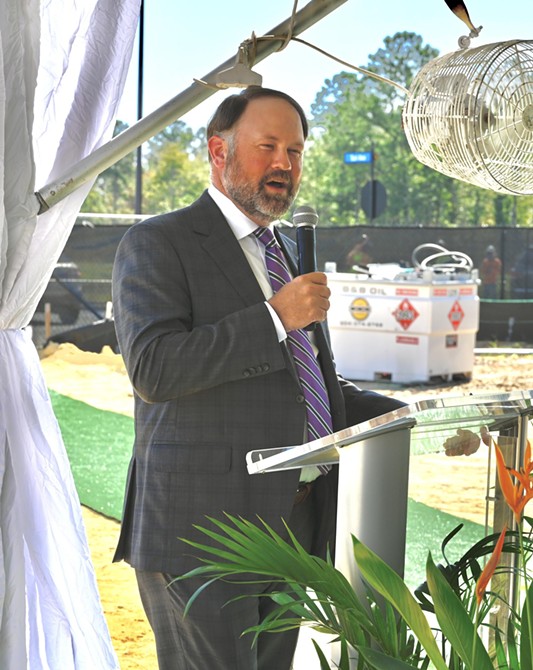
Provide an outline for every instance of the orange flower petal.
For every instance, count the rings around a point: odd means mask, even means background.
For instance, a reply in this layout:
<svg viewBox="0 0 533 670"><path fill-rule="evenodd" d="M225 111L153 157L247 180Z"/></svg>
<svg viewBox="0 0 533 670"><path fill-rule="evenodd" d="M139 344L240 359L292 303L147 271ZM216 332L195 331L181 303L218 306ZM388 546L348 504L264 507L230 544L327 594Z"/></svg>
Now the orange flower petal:
<svg viewBox="0 0 533 670"><path fill-rule="evenodd" d="M495 449L497 464L498 477L503 494L508 504L515 513L516 515L516 507L517 503L516 496L516 490L513 484L510 472L509 472L505 463L503 455L499 446L495 442Z"/></svg>
<svg viewBox="0 0 533 670"><path fill-rule="evenodd" d="M518 484L517 488L519 489L520 496L525 495L526 491L530 491L532 487L532 480L527 475L522 472L518 472L510 469L509 474L514 475L517 480Z"/></svg>
<svg viewBox="0 0 533 670"><path fill-rule="evenodd" d="M476 591L477 605L479 606L486 590L486 588L491 579L499 561L503 546L507 527L505 526L501 532L499 538L491 556L484 568L476 584Z"/></svg>

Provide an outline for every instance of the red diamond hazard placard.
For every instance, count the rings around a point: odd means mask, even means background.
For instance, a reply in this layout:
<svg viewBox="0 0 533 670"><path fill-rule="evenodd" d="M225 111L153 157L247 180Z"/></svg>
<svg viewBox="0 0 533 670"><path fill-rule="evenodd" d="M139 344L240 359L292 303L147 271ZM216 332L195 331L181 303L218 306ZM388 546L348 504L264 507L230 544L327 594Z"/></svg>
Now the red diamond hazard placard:
<svg viewBox="0 0 533 670"><path fill-rule="evenodd" d="M404 330L407 330L419 315L417 311L413 306L408 299L404 299L393 313L395 317L397 322L401 325Z"/></svg>
<svg viewBox="0 0 533 670"><path fill-rule="evenodd" d="M464 312L459 302L456 300L451 309L448 315L449 320L453 327L456 331L464 317Z"/></svg>

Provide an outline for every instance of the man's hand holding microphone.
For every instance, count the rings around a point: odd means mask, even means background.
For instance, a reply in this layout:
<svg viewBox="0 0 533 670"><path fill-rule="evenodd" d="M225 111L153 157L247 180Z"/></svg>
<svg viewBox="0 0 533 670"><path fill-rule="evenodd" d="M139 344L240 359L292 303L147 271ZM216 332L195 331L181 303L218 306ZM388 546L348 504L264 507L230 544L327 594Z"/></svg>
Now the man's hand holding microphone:
<svg viewBox="0 0 533 670"><path fill-rule="evenodd" d="M327 277L325 273L317 271L315 227L318 221L318 215L312 207L302 206L296 209L293 215L293 224L296 229L296 236L299 264L299 275L285 285L268 301L278 315L286 331L304 328L311 330L316 322L325 321L330 305L329 299L331 292L327 285Z"/></svg>

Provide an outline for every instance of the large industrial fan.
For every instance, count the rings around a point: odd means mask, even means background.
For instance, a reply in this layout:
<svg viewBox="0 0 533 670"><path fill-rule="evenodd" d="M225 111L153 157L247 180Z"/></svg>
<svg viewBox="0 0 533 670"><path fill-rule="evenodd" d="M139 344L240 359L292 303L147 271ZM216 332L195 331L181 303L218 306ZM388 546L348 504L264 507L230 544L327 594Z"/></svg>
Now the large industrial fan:
<svg viewBox="0 0 533 670"><path fill-rule="evenodd" d="M422 163L444 174L493 191L521 195L533 194L533 41L516 40L473 48L462 49L431 61L422 68L411 85L403 111L404 129L413 154Z"/></svg>

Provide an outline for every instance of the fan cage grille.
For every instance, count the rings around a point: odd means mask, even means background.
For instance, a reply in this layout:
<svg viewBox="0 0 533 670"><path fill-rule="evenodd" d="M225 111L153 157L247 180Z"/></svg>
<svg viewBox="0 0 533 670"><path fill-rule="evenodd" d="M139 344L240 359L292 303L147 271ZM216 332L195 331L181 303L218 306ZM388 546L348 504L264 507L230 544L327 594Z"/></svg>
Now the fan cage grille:
<svg viewBox="0 0 533 670"><path fill-rule="evenodd" d="M514 40L451 53L427 63L415 77L403 110L403 124L407 139L414 156L422 163L448 176L498 192L525 195L533 193L533 41Z"/></svg>

